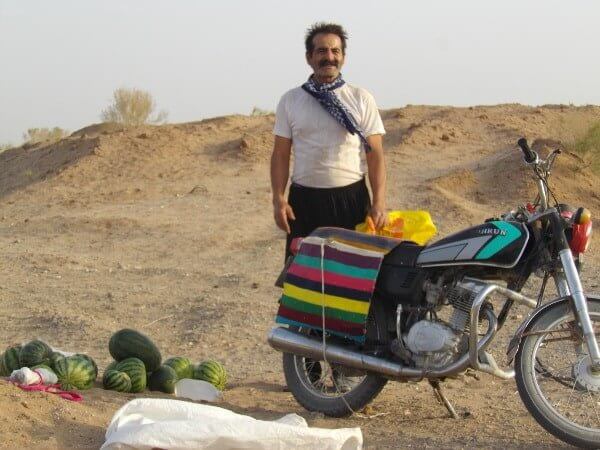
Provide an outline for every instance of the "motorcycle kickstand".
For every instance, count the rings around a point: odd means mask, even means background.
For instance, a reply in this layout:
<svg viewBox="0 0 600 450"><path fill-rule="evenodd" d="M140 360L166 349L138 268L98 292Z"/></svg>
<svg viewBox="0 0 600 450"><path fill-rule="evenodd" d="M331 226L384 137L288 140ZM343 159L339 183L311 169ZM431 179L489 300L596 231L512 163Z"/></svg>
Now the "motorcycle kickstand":
<svg viewBox="0 0 600 450"><path fill-rule="evenodd" d="M444 394L441 388L440 384L438 380L432 380L428 380L428 381L433 390L435 396L438 401L444 405L449 412L452 418L459 419L459 417L455 410L453 406Z"/></svg>

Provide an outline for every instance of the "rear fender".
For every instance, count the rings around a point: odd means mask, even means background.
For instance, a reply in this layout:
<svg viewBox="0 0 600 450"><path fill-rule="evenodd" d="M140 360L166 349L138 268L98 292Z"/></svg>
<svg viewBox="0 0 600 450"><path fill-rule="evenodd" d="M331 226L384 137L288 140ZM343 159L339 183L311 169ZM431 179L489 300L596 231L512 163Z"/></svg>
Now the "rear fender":
<svg viewBox="0 0 600 450"><path fill-rule="evenodd" d="M520 346L523 335L535 319L541 314L547 310L563 303L568 302L571 298L570 296L566 296L551 301L551 302L545 304L533 311L525 321L520 325L509 343L507 350L508 364L511 364ZM596 301L600 302L600 296L596 295L586 295L588 301Z"/></svg>

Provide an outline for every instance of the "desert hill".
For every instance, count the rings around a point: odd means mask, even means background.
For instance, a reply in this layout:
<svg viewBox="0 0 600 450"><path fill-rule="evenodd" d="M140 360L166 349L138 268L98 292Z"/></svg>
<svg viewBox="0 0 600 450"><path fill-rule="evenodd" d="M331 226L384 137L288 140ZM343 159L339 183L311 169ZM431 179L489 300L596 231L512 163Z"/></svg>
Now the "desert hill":
<svg viewBox="0 0 600 450"><path fill-rule="evenodd" d="M273 224L268 166L272 143L273 116L242 116L237 115L179 124L125 128L115 124L91 125L56 143L20 147L0 153L0 313L3 318L0 341L3 346L40 337L59 349L89 353L103 368L110 360L106 345L111 334L122 327L136 328L152 336L165 357L179 355L198 360L210 357L223 361L231 375L231 386L225 397L225 407L268 420L292 411L306 416L311 424L326 427L361 426L367 446L386 448L433 445L444 447L526 448L532 445L554 448L560 444L535 425L516 396L513 382L501 383L488 377L451 381L450 398L473 413L470 419L451 424L425 385L390 384L372 406L376 412L390 413L377 419L330 420L304 411L282 388L281 357L267 346L265 337L275 314L279 290L272 286L283 261L284 236ZM512 104L461 108L414 106L384 111L389 209L429 209L441 236L505 211L534 198L534 183L514 143L523 135L543 154L570 141L600 119L600 107L553 105L534 107ZM0 382L1 447L98 448L111 415L132 396L92 388L81 405L38 394L29 394ZM600 212L600 178L586 168L587 162L565 151L559 158L552 177L554 190L560 201ZM594 241L584 282L598 292L599 254Z"/></svg>
<svg viewBox="0 0 600 450"><path fill-rule="evenodd" d="M86 127L55 144L16 148L1 155L0 196L15 195L48 189L61 191L60 201L83 204L159 198L163 195L182 195L178 183L187 179L191 191L202 173L199 189L215 188L238 171L260 166L269 160L272 143L273 116L228 116L190 123L160 126L148 126L126 129L116 124L99 124ZM388 135L385 139L390 181L390 208L418 208L421 201L435 203L434 197L441 197L446 208L474 210L472 203L485 206L508 205L513 196L526 194L533 185L514 145L519 136L527 136L537 149L561 148L600 117L600 108L594 106L576 107L553 105L536 108L513 104L462 108L411 106L382 112ZM570 169L586 165L571 154L560 157L555 180L567 197L579 191L578 202L597 181L597 177L582 167L576 180ZM410 194L427 193L416 199Z"/></svg>

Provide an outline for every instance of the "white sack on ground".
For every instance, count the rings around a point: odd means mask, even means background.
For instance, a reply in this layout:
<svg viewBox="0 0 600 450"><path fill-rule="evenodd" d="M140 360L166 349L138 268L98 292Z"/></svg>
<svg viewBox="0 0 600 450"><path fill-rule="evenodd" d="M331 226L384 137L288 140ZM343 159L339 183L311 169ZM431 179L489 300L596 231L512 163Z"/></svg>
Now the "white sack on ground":
<svg viewBox="0 0 600 450"><path fill-rule="evenodd" d="M225 409L213 406L168 399L136 399L126 404L116 412L108 428L102 450L131 449L148 449L157 448L173 450L184 449L243 449L252 450L314 448L325 450L358 450L362 448L362 434L360 428L329 429L309 428L303 418L295 414L289 414L276 421L261 421L248 416L237 414Z"/></svg>
<svg viewBox="0 0 600 450"><path fill-rule="evenodd" d="M27 367L24 367L19 369L13 370L9 378L10 381L23 385L49 384L53 384L57 383L58 379L55 373L48 369L40 368L33 370Z"/></svg>
<svg viewBox="0 0 600 450"><path fill-rule="evenodd" d="M180 380L175 384L174 393L176 397L186 398L197 401L218 402L222 397L222 393L211 384L205 381L185 378Z"/></svg>

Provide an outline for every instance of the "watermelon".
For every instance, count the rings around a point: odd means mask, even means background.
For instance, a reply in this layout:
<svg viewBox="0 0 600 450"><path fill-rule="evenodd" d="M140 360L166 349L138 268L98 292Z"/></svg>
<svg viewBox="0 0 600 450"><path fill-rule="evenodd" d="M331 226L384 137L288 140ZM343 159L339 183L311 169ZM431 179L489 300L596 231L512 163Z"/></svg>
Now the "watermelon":
<svg viewBox="0 0 600 450"><path fill-rule="evenodd" d="M92 365L94 368L95 373L95 377L93 378L96 378L98 374L98 367L96 363L90 356L83 354L78 353L73 355L73 356L77 356L88 360Z"/></svg>
<svg viewBox="0 0 600 450"><path fill-rule="evenodd" d="M20 362L22 367L32 367L41 364L50 365L50 358L52 353L52 349L47 344L40 340L33 340L23 346L20 353Z"/></svg>
<svg viewBox="0 0 600 450"><path fill-rule="evenodd" d="M73 355L56 361L55 368L55 372L58 378L62 390L88 389L93 386L96 376L95 368L87 358Z"/></svg>
<svg viewBox="0 0 600 450"><path fill-rule="evenodd" d="M194 377L195 379L207 381L220 390L224 390L227 380L227 375L224 366L218 362L213 360L208 360L200 363L194 370Z"/></svg>
<svg viewBox="0 0 600 450"><path fill-rule="evenodd" d="M178 379L190 378L192 380L194 372L194 367L192 362L189 358L183 357L172 357L168 359L162 364L169 366L174 369L177 375Z"/></svg>
<svg viewBox="0 0 600 450"><path fill-rule="evenodd" d="M129 376L124 372L120 372L116 370L108 370L104 373L103 380L103 385L104 389L117 391L118 392L130 392L131 388L131 380Z"/></svg>
<svg viewBox="0 0 600 450"><path fill-rule="evenodd" d="M5 377L10 376L10 374L6 368L4 364L4 354L0 354L0 375L1 377Z"/></svg>
<svg viewBox="0 0 600 450"><path fill-rule="evenodd" d="M53 373L54 373L54 370L49 366L45 364L42 364L35 366L30 369L33 370L42 368L47 370Z"/></svg>
<svg viewBox="0 0 600 450"><path fill-rule="evenodd" d="M116 366L118 363L117 361L113 361L105 368L105 372L109 371L110 370L114 370Z"/></svg>
<svg viewBox="0 0 600 450"><path fill-rule="evenodd" d="M159 391L171 394L174 392L176 382L178 381L178 376L175 370L170 366L166 365L162 365L154 372L152 374L149 381L149 389L152 391Z"/></svg>
<svg viewBox="0 0 600 450"><path fill-rule="evenodd" d="M146 387L146 383L147 381L145 365L139 358L131 357L121 361L116 365L114 370L127 373L127 374L131 380L131 388L130 392L137 393L142 392Z"/></svg>
<svg viewBox="0 0 600 450"><path fill-rule="evenodd" d="M62 353L54 351L53 351L50 356L50 367L54 369L57 362L58 361L64 359L65 357Z"/></svg>
<svg viewBox="0 0 600 450"><path fill-rule="evenodd" d="M132 329L123 329L113 334L109 342L109 351L111 355L117 362L132 357L138 358L143 361L146 371L152 372L160 367L162 358L160 352L154 343L146 336Z"/></svg>
<svg viewBox="0 0 600 450"><path fill-rule="evenodd" d="M4 353L3 358L4 367L10 376L13 370L16 370L22 367L20 360L20 354L21 348L20 344L15 346L12 346L6 349Z"/></svg>

